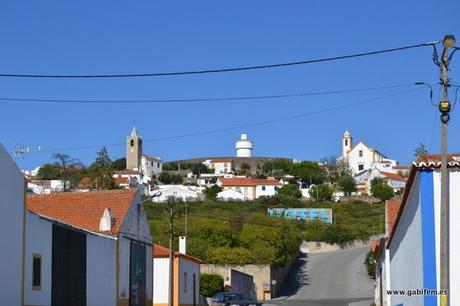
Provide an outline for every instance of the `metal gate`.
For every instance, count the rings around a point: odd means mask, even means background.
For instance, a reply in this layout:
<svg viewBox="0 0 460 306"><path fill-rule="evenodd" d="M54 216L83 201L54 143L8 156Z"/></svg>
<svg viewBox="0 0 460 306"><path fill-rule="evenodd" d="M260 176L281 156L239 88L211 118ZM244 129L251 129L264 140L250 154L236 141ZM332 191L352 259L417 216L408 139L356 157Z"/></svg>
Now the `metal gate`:
<svg viewBox="0 0 460 306"><path fill-rule="evenodd" d="M146 248L144 244L141 244L135 241L131 241L130 254L130 285L129 306L145 306L146 290Z"/></svg>
<svg viewBox="0 0 460 306"><path fill-rule="evenodd" d="M86 306L86 235L82 233L55 224L53 225L52 273L52 306Z"/></svg>

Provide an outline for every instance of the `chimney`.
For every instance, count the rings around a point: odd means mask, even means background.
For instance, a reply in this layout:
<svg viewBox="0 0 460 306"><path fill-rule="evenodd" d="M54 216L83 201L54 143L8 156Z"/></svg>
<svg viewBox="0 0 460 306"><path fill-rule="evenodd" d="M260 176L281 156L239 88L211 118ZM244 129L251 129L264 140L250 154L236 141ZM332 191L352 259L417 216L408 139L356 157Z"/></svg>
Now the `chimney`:
<svg viewBox="0 0 460 306"><path fill-rule="evenodd" d="M104 211L102 216L100 220L99 229L101 231L110 231L112 228L113 219L112 217L111 210L108 208L107 207Z"/></svg>
<svg viewBox="0 0 460 306"><path fill-rule="evenodd" d="M180 236L179 239L179 253L186 255L186 237L184 236Z"/></svg>

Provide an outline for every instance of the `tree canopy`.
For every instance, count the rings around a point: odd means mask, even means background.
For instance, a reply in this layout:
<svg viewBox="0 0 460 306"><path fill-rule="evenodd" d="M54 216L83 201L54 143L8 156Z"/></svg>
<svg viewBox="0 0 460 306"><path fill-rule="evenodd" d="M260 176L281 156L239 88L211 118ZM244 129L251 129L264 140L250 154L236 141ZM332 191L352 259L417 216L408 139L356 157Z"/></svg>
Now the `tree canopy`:
<svg viewBox="0 0 460 306"><path fill-rule="evenodd" d="M300 190L299 191L299 186L296 184L285 184L287 185L283 185L278 191L278 195L291 197L296 198L301 198L302 196L302 194Z"/></svg>

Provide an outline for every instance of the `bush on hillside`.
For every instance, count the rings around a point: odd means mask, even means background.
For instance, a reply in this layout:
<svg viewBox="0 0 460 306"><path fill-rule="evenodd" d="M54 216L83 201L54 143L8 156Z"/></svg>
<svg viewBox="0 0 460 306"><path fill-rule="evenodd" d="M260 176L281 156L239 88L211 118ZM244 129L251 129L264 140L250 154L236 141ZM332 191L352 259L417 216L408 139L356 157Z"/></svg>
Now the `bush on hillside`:
<svg viewBox="0 0 460 306"><path fill-rule="evenodd" d="M332 186L325 184L320 184L318 185L312 185L309 190L309 193L312 198L318 201L328 201L332 200L333 190Z"/></svg>
<svg viewBox="0 0 460 306"><path fill-rule="evenodd" d="M299 188L296 184L285 184L287 185L283 185L278 191L278 194L282 196L286 196L294 198L301 198L302 196L302 194Z"/></svg>
<svg viewBox="0 0 460 306"><path fill-rule="evenodd" d="M208 274L204 273L200 275L200 295L204 296L205 297L212 297L217 293L222 292L224 288L224 282L223 277L217 274Z"/></svg>

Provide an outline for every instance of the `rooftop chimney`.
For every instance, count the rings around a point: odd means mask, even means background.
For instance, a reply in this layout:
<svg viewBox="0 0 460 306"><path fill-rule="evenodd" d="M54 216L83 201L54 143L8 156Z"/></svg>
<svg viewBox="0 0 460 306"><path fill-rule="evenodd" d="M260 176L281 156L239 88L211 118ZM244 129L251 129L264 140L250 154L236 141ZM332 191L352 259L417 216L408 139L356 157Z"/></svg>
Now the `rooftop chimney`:
<svg viewBox="0 0 460 306"><path fill-rule="evenodd" d="M113 221L111 210L108 208L107 207L104 211L102 216L100 220L99 229L101 231L109 231L112 229L112 225Z"/></svg>
<svg viewBox="0 0 460 306"><path fill-rule="evenodd" d="M186 255L186 237L184 236L180 236L179 239L179 253Z"/></svg>

